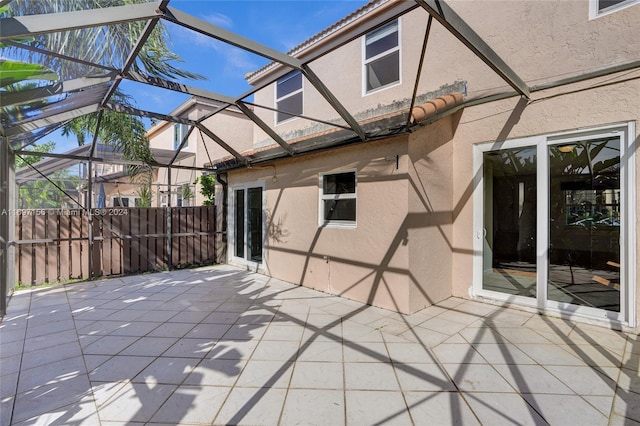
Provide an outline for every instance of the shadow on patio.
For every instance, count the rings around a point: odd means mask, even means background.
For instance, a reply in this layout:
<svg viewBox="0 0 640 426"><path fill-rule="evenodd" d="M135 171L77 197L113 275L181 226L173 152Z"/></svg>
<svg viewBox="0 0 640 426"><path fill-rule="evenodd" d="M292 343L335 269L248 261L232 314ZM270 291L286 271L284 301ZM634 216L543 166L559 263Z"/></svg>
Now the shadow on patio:
<svg viewBox="0 0 640 426"><path fill-rule="evenodd" d="M84 425L149 424L320 424L325 425L416 424L631 424L640 421L640 343L635 336L589 325L453 298L408 316L365 305L227 266L219 266L97 281L16 293L0 326L2 424Z"/></svg>

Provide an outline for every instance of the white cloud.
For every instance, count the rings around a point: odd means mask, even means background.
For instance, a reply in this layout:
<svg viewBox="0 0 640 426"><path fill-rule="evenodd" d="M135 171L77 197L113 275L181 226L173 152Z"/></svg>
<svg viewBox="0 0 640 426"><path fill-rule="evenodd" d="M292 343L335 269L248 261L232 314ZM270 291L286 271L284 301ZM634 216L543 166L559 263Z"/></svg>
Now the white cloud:
<svg viewBox="0 0 640 426"><path fill-rule="evenodd" d="M213 14L207 15L203 17L204 20L212 24L220 27L231 28L233 27L233 20L229 17L223 14L219 13L215 13Z"/></svg>

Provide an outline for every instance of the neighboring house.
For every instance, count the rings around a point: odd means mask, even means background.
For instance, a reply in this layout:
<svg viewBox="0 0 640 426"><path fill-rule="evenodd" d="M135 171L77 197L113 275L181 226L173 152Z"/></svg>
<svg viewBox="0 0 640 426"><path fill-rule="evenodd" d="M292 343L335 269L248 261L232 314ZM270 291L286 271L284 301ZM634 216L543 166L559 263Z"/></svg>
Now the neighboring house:
<svg viewBox="0 0 640 426"><path fill-rule="evenodd" d="M310 66L368 133L380 136L377 140L360 144L352 132L331 124L344 124L337 113L299 72L292 72L254 94L254 113L298 152L290 157L262 127L254 126L251 145L242 153L259 164L249 168L228 157L216 162L218 174L227 184L229 262L305 286L404 313L414 312L451 296L517 305L555 314L582 317L635 327L638 310L637 205L637 121L640 117L640 69L573 81L572 77L640 60L640 4L636 1L591 0L582 2L550 1L452 2L452 8L534 89L529 100L517 96L489 98L510 89L498 75L437 22L432 26L420 80L416 81L428 14L419 7L314 61ZM372 2L289 52L302 59L391 8L396 2L379 0ZM283 68L273 63L247 76L256 87ZM403 132L415 86L417 95L416 123L432 116L410 132Z"/></svg>
<svg viewBox="0 0 640 426"><path fill-rule="evenodd" d="M204 198L200 191L200 185L197 179L202 175L202 171L173 168L171 172L170 183L167 168L160 168L154 178L153 183L154 189L154 206L167 206L170 196L172 206L202 205ZM252 147L253 126L250 120L234 107L230 107L225 110L205 120L204 124L217 136L239 150L245 150ZM194 129L180 150L180 155L187 158L179 157L175 164L181 166L189 166L202 168L211 164L213 160L229 155L228 152L205 136L206 146L203 140L203 136L198 129ZM180 146L189 129L189 125L162 121L152 127L147 133L151 148L169 150L175 152ZM195 121L201 119L219 108L221 104L196 97L192 97L176 109L169 115ZM186 187L191 196L185 197ZM171 191L166 190L171 183Z"/></svg>

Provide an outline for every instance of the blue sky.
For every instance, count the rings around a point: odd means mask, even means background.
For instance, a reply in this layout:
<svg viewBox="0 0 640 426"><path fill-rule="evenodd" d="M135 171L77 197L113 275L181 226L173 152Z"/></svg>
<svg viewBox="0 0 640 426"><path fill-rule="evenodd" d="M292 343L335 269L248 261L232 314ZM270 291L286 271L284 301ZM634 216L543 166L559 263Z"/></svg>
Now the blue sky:
<svg viewBox="0 0 640 426"><path fill-rule="evenodd" d="M285 52L367 3L367 0L282 0L278 1L258 0L171 0L169 6L268 46L281 52ZM270 61L221 42L217 41L170 23L166 23L172 42L172 49L181 56L184 61L180 67L205 76L207 80L183 81L188 85L235 97L251 89L244 79L244 74L256 70ZM138 108L161 113L169 113L187 100L187 96L139 84L126 82L120 87L135 100ZM58 132L43 139L56 141L56 152L63 152L76 146L75 139L61 137Z"/></svg>

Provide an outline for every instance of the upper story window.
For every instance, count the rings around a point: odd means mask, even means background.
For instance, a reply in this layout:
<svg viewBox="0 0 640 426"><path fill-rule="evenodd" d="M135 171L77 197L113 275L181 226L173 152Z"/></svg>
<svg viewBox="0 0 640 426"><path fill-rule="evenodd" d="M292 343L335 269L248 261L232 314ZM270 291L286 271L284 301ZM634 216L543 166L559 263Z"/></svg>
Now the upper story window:
<svg viewBox="0 0 640 426"><path fill-rule="evenodd" d="M627 7L636 4L640 3L640 0L590 0L590 17L591 19L595 18L599 16L608 14Z"/></svg>
<svg viewBox="0 0 640 426"><path fill-rule="evenodd" d="M399 21L396 20L388 24L367 34L364 39L364 92L367 93L396 84L400 81L400 52Z"/></svg>
<svg viewBox="0 0 640 426"><path fill-rule="evenodd" d="M181 143L183 139L186 135L190 127L186 124L175 123L174 126L174 150L177 150ZM184 148L188 148L188 138L183 147Z"/></svg>
<svg viewBox="0 0 640 426"><path fill-rule="evenodd" d="M303 113L303 81L301 71L293 71L277 81L276 86L276 124L283 122Z"/></svg>
<svg viewBox="0 0 640 426"><path fill-rule="evenodd" d="M319 207L320 211L319 224L322 226L331 225L353 227L356 225L356 171L321 175L320 180L320 203Z"/></svg>

